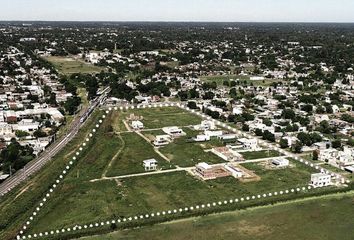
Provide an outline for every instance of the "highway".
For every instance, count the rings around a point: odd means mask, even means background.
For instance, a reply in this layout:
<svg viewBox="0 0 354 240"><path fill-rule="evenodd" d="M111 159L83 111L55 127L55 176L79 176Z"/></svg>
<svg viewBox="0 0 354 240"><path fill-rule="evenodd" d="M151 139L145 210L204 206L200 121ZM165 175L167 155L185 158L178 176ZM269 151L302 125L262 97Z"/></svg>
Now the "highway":
<svg viewBox="0 0 354 240"><path fill-rule="evenodd" d="M27 164L24 168L18 171L13 175L4 181L0 186L0 197L3 196L24 181L37 172L46 164L51 161L52 157L54 156L61 150L75 137L79 130L89 117L93 110L101 104L111 89L107 88L103 90L101 95L95 99L91 101L89 106L81 110L80 115L76 116L71 125L67 133L60 139L51 144L42 154L32 161Z"/></svg>

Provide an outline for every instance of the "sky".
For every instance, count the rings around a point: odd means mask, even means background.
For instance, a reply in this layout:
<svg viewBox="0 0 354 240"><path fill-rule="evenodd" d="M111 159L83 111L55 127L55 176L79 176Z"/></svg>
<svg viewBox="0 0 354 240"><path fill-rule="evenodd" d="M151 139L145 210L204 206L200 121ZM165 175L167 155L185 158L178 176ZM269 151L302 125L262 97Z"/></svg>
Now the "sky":
<svg viewBox="0 0 354 240"><path fill-rule="evenodd" d="M195 21L228 22L354 22L354 0L0 0L0 20L35 20L58 21Z"/></svg>

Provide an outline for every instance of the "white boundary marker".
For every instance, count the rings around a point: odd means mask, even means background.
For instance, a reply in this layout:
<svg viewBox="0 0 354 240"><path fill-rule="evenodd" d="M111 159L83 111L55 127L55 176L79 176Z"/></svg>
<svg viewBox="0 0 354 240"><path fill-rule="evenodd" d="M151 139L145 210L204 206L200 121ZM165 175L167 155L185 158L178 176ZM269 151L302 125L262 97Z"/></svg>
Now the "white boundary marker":
<svg viewBox="0 0 354 240"><path fill-rule="evenodd" d="M63 233L82 229L82 226L77 225L72 228L66 228L48 231L47 232L24 236L24 233L33 220L50 197L58 185L64 178L77 158L87 145L87 144L97 131L108 113L113 109L118 111L118 106L113 108L109 107L101 117L83 142L77 150L69 163L65 167L58 177L49 189L42 200L39 203L29 218L25 223L16 238L19 239L25 239L40 238L45 236ZM203 118L211 119L212 118L203 113L195 111L180 103L167 103L163 104L149 104L147 108L160 107L178 107L200 116ZM141 219L145 219L143 214L138 217L137 216L126 218L98 223L86 225L83 226L84 229L107 225L118 222L124 222ZM257 139L257 141L261 141L262 144L270 146L289 157L293 158L308 165L309 163L303 159L278 147L275 147L265 141ZM222 205L252 200L256 199L256 196L247 196L239 199L219 201L218 203L212 203L212 206ZM206 208L204 206L211 207L210 203L183 208L181 208L177 211L176 209L167 211L167 214L174 214L181 213L184 211L192 211L195 209ZM213 119L213 120L217 125L225 127L234 132L248 136L250 138L255 138L249 134L246 134L221 122L218 120ZM313 187L309 186L300 188L282 191L278 191L280 195L297 192L313 189ZM141 105L134 105L128 106L120 106L119 110L126 110L138 108L139 109ZM145 218L163 215L166 215L166 211L154 213L146 214ZM270 197L274 195L278 195L278 192L277 192L260 195L261 194L256 195L259 200L263 195L263 198ZM341 175L332 173L337 179L341 179L342 183L351 182L348 180L346 181ZM314 168L323 172L330 172L327 170L317 166ZM142 105L142 108L146 108L146 105ZM313 167L313 163L309 166Z"/></svg>

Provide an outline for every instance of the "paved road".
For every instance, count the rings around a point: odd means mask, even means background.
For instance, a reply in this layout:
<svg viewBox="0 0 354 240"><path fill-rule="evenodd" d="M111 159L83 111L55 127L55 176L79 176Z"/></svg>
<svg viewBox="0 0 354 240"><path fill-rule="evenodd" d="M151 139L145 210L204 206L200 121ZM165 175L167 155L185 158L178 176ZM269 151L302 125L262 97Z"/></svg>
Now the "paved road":
<svg viewBox="0 0 354 240"><path fill-rule="evenodd" d="M7 179L0 186L0 197L4 195L25 180L41 169L46 163L50 162L53 156L57 154L60 150L64 148L66 144L72 140L78 132L81 127L89 117L91 112L101 103L106 96L110 89L106 88L101 96L91 102L89 106L81 110L81 114L78 115L71 124L71 125L66 135L52 144L38 157L34 160L30 162L22 169L18 171L12 176Z"/></svg>

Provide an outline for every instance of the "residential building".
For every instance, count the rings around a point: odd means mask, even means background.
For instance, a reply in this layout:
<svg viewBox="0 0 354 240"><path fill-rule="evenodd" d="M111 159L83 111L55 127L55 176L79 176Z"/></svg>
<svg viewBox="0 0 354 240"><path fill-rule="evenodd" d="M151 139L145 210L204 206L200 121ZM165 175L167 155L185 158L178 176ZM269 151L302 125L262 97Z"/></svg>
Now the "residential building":
<svg viewBox="0 0 354 240"><path fill-rule="evenodd" d="M310 184L315 187L323 187L331 185L331 175L323 173L316 173L311 175L311 182Z"/></svg>
<svg viewBox="0 0 354 240"><path fill-rule="evenodd" d="M157 163L158 163L156 159L148 159L143 161L143 166L146 172L147 171L155 171L157 168Z"/></svg>

